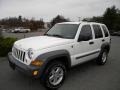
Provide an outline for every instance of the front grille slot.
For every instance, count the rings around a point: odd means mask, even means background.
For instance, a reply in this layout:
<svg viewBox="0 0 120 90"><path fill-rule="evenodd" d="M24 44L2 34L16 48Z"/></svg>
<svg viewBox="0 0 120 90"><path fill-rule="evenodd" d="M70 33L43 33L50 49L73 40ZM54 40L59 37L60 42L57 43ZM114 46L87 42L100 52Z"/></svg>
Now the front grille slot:
<svg viewBox="0 0 120 90"><path fill-rule="evenodd" d="M25 52L14 47L13 46L13 51L12 52L15 58L18 58L16 59L20 60L24 62L25 56Z"/></svg>

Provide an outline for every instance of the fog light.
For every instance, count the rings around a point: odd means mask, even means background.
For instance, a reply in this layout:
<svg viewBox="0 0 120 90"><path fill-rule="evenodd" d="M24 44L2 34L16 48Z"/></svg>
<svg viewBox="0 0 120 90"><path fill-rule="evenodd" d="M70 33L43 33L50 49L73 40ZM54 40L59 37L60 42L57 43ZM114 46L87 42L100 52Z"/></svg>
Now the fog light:
<svg viewBox="0 0 120 90"><path fill-rule="evenodd" d="M35 76L38 75L38 71L33 71L33 75Z"/></svg>

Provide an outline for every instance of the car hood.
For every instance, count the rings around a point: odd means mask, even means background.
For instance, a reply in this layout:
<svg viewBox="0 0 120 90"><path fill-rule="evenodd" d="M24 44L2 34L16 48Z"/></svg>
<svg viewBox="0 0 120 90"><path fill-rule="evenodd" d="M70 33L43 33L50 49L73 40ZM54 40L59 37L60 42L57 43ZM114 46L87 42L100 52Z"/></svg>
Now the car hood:
<svg viewBox="0 0 120 90"><path fill-rule="evenodd" d="M67 39L54 37L48 36L35 36L37 37L32 37L23 39L16 41L14 45L20 48L22 48L26 50L29 50L27 49L31 48L35 50L43 49L47 48L61 45L66 44L72 43L74 41L71 39Z"/></svg>

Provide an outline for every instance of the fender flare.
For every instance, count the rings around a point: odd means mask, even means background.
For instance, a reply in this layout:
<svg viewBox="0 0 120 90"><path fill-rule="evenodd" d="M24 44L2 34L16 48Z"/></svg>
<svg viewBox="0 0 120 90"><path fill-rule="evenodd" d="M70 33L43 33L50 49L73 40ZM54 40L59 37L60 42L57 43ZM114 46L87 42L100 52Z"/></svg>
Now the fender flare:
<svg viewBox="0 0 120 90"><path fill-rule="evenodd" d="M42 71L40 71L42 74L49 62L51 62L53 60L57 59L55 58L66 57L67 58L68 66L69 69L71 66L71 60L69 52L66 50L57 50L55 51L47 52L40 55L35 59L38 60L42 60L44 63L41 68L42 68Z"/></svg>
<svg viewBox="0 0 120 90"><path fill-rule="evenodd" d="M111 46L110 43L106 42L107 43L102 44L101 48L101 52L103 49L107 49L109 53L109 51Z"/></svg>

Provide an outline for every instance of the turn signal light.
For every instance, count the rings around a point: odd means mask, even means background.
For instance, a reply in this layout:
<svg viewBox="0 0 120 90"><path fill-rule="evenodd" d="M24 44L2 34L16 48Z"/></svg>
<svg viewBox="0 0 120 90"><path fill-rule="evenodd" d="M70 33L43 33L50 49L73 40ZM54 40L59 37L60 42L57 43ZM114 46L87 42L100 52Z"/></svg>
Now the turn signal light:
<svg viewBox="0 0 120 90"><path fill-rule="evenodd" d="M35 60L31 62L32 65L37 66L41 66L43 63L43 61L39 60Z"/></svg>

